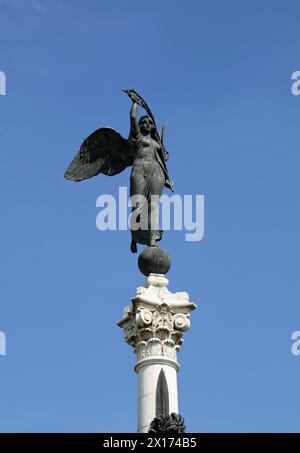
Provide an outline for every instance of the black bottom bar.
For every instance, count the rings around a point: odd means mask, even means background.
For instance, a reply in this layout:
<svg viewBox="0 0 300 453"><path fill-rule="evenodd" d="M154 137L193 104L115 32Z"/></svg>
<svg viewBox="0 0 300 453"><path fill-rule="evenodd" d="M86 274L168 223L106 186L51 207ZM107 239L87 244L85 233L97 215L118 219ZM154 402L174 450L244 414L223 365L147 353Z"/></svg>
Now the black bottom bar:
<svg viewBox="0 0 300 453"><path fill-rule="evenodd" d="M154 449L158 450L168 448L173 448L177 449L182 448L194 450L200 448L205 452L207 447L211 448L218 447L220 452L225 448L257 448L272 447L272 449L286 451L287 447L300 447L300 434L204 434L200 433L190 434L177 434L164 436L160 435L136 434L127 433L95 434L47 434L0 434L0 449L1 453L13 451L27 451L27 448L33 451L39 451L59 449L60 451L81 452L92 452L113 450L120 449L124 451L138 451L146 449L150 451Z"/></svg>

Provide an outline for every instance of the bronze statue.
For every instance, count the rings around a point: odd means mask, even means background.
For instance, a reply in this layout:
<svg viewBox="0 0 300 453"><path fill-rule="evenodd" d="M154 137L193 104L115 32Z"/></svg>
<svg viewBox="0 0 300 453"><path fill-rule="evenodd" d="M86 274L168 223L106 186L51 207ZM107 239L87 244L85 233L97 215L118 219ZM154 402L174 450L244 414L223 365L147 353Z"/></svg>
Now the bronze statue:
<svg viewBox="0 0 300 453"><path fill-rule="evenodd" d="M133 101L130 112L130 131L128 140L123 138L116 130L107 127L103 127L97 130L84 140L78 152L65 173L65 178L78 182L92 177L101 173L112 176L122 172L127 166L133 166L130 178L130 197L136 196L141 199L131 210L137 220L145 208L147 211L148 224L145 228L131 229L132 240L130 249L133 253L137 252L137 243L152 246L162 238L162 232L159 228L153 229L153 216L157 216L157 205L165 185L173 191L173 185L169 178L166 162L168 155L164 145L165 125L163 128L161 137L158 131L153 114L145 101L133 90L124 90ZM144 108L147 114L137 120L137 109L138 105Z"/></svg>

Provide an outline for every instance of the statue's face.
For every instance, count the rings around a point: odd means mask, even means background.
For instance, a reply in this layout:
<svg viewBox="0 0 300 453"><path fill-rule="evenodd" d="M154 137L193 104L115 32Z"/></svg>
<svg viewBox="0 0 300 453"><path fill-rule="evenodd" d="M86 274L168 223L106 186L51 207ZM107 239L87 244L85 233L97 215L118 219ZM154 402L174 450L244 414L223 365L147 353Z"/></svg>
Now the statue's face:
<svg viewBox="0 0 300 453"><path fill-rule="evenodd" d="M154 125L153 120L149 117L145 117L140 119L139 125L141 132L147 132L147 133L151 132L154 127Z"/></svg>

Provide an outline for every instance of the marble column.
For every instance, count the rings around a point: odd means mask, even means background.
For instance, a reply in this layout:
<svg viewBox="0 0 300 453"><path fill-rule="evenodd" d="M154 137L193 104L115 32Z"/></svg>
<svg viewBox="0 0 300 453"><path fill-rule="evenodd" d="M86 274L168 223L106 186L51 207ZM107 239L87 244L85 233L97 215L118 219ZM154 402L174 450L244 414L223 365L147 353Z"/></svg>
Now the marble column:
<svg viewBox="0 0 300 453"><path fill-rule="evenodd" d="M138 432L143 433L149 432L150 425L154 418L160 415L179 413L178 404L177 374L179 367L177 360L177 354L183 342L183 333L190 328L190 312L195 309L196 305L189 301L188 293L184 292L171 293L168 289L169 280L162 274L149 273L145 286L137 288L137 292L130 305L125 308L123 319L118 322L119 326L124 329L124 339L135 350L137 361L134 368L138 376Z"/></svg>

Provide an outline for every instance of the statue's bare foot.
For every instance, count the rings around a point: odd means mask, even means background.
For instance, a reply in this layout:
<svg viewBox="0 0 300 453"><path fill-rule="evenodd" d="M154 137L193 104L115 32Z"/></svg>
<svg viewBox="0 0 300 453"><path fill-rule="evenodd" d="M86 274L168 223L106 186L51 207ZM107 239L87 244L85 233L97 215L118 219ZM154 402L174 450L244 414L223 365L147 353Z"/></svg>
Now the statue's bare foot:
<svg viewBox="0 0 300 453"><path fill-rule="evenodd" d="M152 246L156 246L156 238L153 234L150 238L149 246L152 247Z"/></svg>
<svg viewBox="0 0 300 453"><path fill-rule="evenodd" d="M137 253L137 246L136 241L135 243L132 239L130 248L132 253Z"/></svg>

